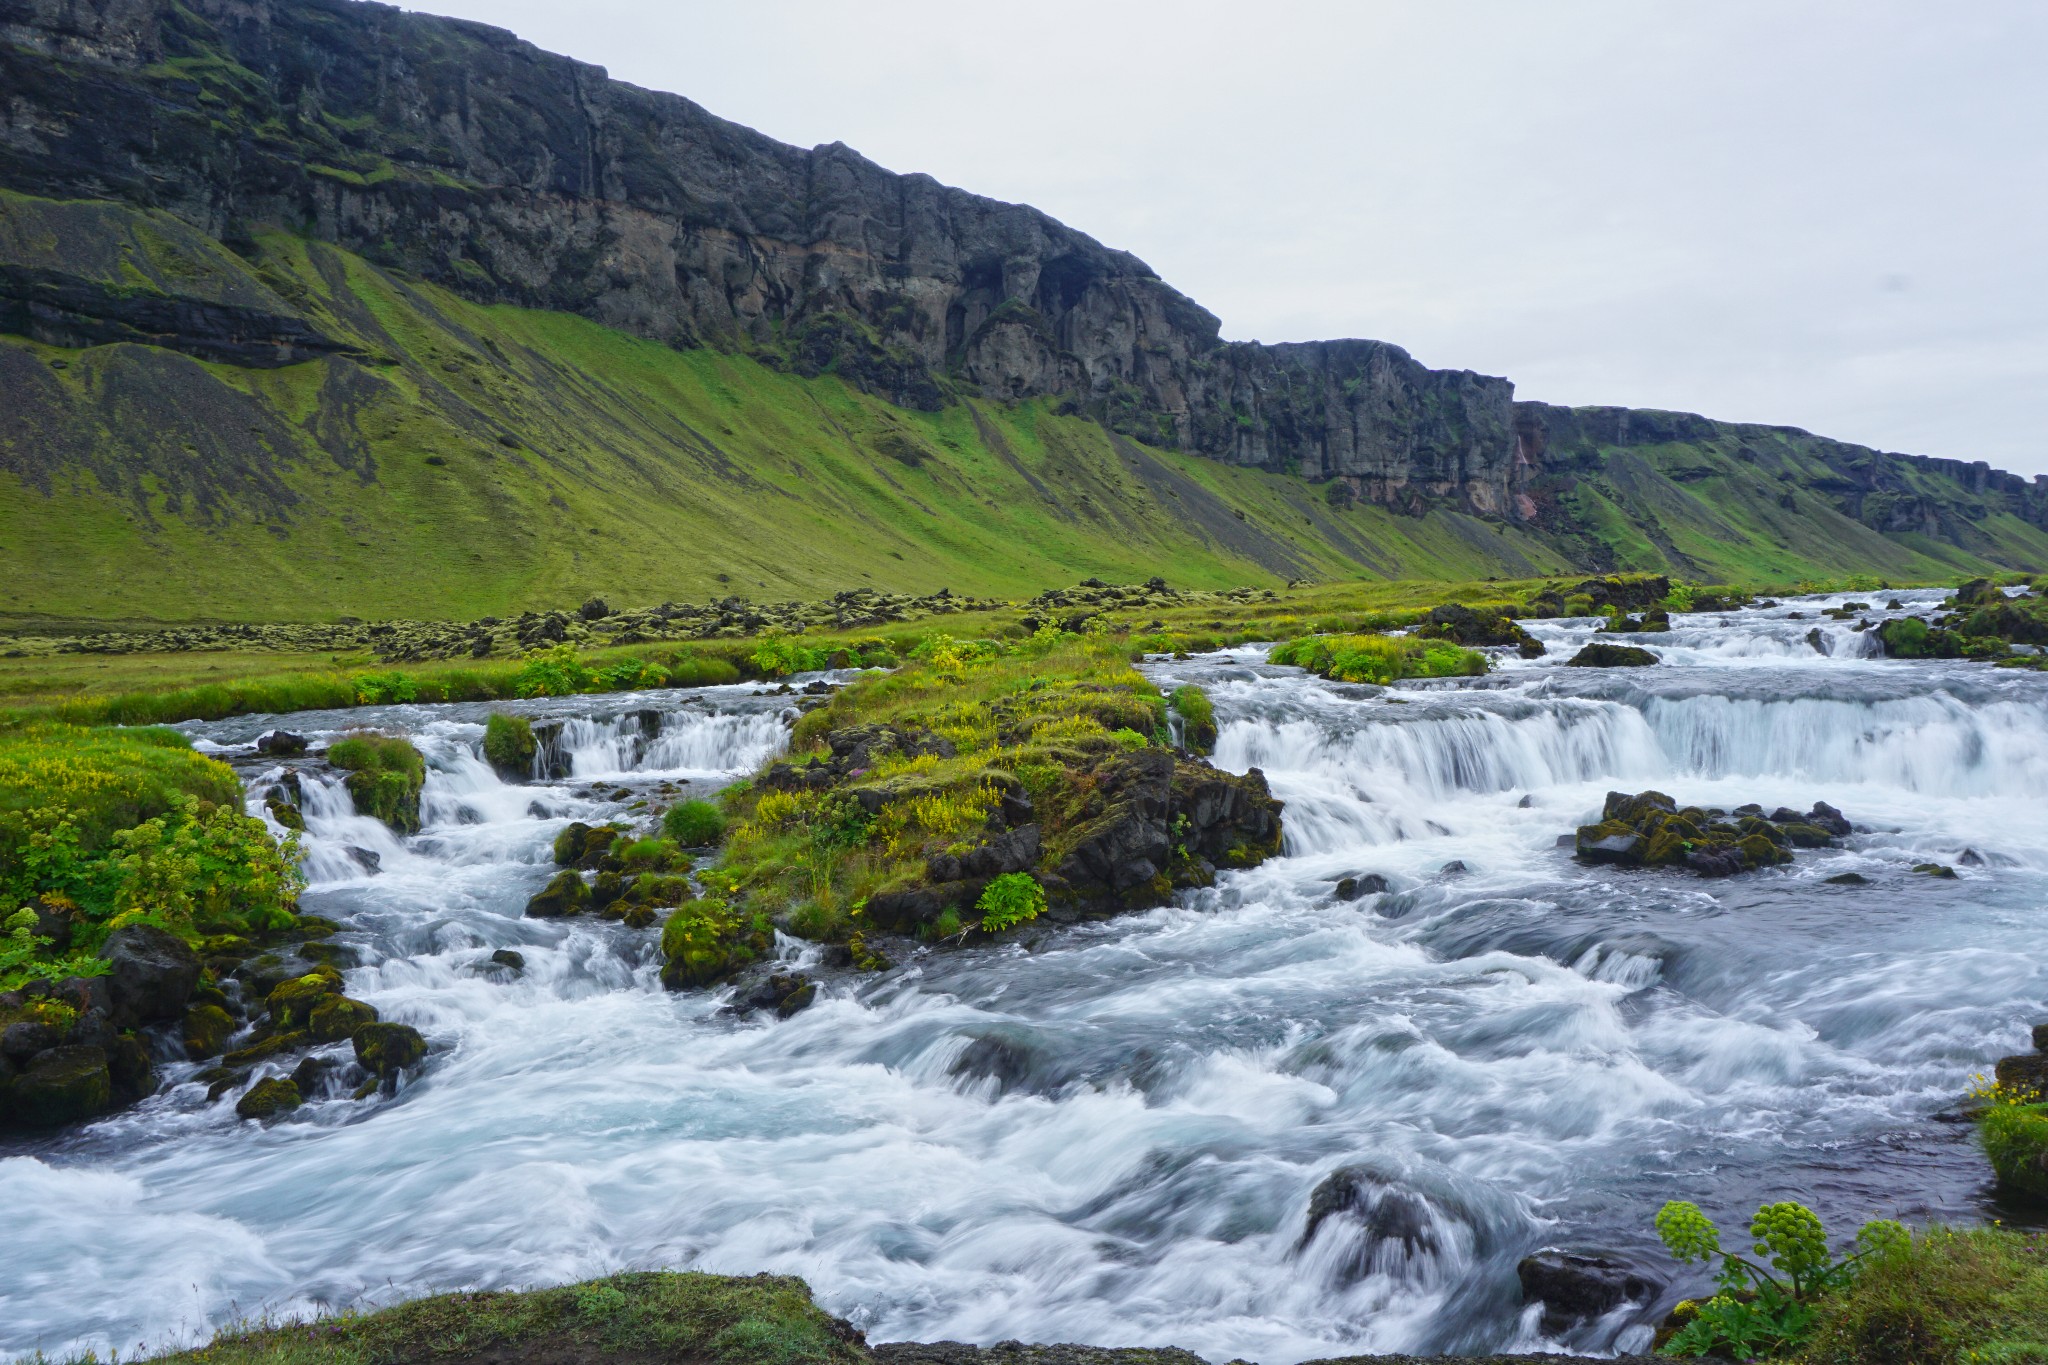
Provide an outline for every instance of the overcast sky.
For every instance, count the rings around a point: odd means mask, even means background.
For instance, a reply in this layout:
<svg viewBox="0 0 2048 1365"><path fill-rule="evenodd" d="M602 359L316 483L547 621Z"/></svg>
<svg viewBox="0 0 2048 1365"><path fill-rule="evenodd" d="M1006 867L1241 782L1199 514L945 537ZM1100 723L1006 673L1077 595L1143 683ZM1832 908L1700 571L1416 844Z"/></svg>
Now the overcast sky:
<svg viewBox="0 0 2048 1365"><path fill-rule="evenodd" d="M421 8L487 21L801 146L841 140L883 165L1040 208L1114 246L1131 250L1222 319L1225 336L1275 341L1361 335L1400 343L1427 364L1508 375L1527 399L1672 408L1793 425L1890 449L1974 459L2032 474L2048 462L2048 4L2037 0L1711 0L1413 0L962 3L958 0L436 0Z"/></svg>

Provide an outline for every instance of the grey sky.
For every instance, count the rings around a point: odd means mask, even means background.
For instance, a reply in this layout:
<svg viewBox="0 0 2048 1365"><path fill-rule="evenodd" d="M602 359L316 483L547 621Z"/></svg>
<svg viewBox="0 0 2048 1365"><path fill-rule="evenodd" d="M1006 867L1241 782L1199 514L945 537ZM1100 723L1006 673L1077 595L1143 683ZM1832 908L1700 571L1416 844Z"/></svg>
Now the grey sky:
<svg viewBox="0 0 2048 1365"><path fill-rule="evenodd" d="M881 164L1039 208L1141 258L1222 318L1225 336L1273 341L1359 335L1398 342L1427 364L1509 375L1523 398L1685 409L1731 419L1787 423L1889 449L1986 460L2023 473L2048 471L2048 73L2048 6L2035 1L1612 0L1208 3L730 0L719 4L621 0L436 0L421 7L493 23L801 146L842 140Z"/></svg>

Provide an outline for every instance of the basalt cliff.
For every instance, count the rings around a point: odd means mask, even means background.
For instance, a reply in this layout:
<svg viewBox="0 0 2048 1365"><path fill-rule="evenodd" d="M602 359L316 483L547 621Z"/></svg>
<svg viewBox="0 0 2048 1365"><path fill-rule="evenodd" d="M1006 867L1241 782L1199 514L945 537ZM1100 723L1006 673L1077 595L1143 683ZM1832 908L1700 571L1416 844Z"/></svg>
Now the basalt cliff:
<svg viewBox="0 0 2048 1365"><path fill-rule="evenodd" d="M938 412L965 399L1010 404L1029 399L1143 445L1310 482L1326 507L1376 506L1419 517L1437 508L1528 532L1563 559L1592 568L1642 558L1711 571L1680 527L1646 528L1624 554L1579 485L1638 525L1659 500L1632 486L1673 447L1700 448L1699 479L1756 471L1785 512L1806 498L1883 536L1909 536L1993 564L2019 563L2048 549L2048 479L2024 480L1979 465L1890 455L1781 428L1731 426L1687 415L1518 403L1508 379L1422 366L1396 345L1359 339L1272 345L1221 340L1218 320L1142 263L1038 212L881 168L841 144L798 150L721 119L682 97L635 88L494 28L352 0L0 0L0 179L12 211L0 221L0 331L51 348L146 346L244 370L319 365L334 375L410 363L403 339L379 338L272 271L179 267L149 248L111 255L58 225L49 202L113 205L220 243L222 259L262 265L269 233L330 245L397 281L435 287L470 303L567 312L673 348L743 355L800 379L829 374L903 411ZM0 454L42 486L75 418L45 411L0 428ZM1317 533L1362 572L1386 572L1363 541L1359 553ZM1758 525L1732 525L1731 535L1783 540ZM368 380L333 380L360 399Z"/></svg>

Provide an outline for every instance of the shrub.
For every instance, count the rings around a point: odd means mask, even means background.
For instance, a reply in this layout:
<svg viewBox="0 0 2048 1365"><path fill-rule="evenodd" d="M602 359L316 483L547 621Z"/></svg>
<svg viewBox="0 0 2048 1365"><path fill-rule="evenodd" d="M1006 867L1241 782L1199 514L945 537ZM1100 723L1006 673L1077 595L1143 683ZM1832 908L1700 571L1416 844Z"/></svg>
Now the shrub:
<svg viewBox="0 0 2048 1365"><path fill-rule="evenodd" d="M717 805L705 800L690 800L670 808L663 814L662 827L665 834L683 847L702 847L718 844L724 836L727 820Z"/></svg>
<svg viewBox="0 0 2048 1365"><path fill-rule="evenodd" d="M982 917L980 927L985 932L994 933L1003 931L1034 919L1047 907L1043 887L1029 874L1019 872L1000 875L988 884L975 905Z"/></svg>
<svg viewBox="0 0 2048 1365"><path fill-rule="evenodd" d="M483 744L483 754L493 768L509 776L522 777L530 774L538 747L528 718L495 713L488 717Z"/></svg>
<svg viewBox="0 0 2048 1365"><path fill-rule="evenodd" d="M828 651L816 646L806 645L789 636L771 634L761 638L748 658L757 672L764 677L783 677L797 672L820 671L827 667Z"/></svg>
<svg viewBox="0 0 2048 1365"><path fill-rule="evenodd" d="M555 646L531 656L523 663L514 681L514 690L519 697L565 696L593 689L598 677L572 646L564 644Z"/></svg>
<svg viewBox="0 0 2048 1365"><path fill-rule="evenodd" d="M658 664L645 662L638 659L629 658L597 670L597 684L607 690L636 690L667 687L671 681L670 672Z"/></svg>
<svg viewBox="0 0 2048 1365"><path fill-rule="evenodd" d="M1655 1218L1656 1229L1670 1251L1681 1262L1721 1261L1715 1296L1702 1303L1679 1306L1685 1325L1664 1345L1674 1355L1731 1355L1740 1359L1787 1352L1800 1346L1814 1330L1817 1299L1853 1284L1864 1264L1899 1254L1912 1240L1900 1223L1876 1219L1859 1229L1853 1254L1837 1259L1830 1254L1822 1221L1802 1204L1782 1202L1760 1206L1751 1223L1754 1253L1770 1264L1721 1248L1718 1229L1695 1204L1675 1201L1666 1203Z"/></svg>
<svg viewBox="0 0 2048 1365"><path fill-rule="evenodd" d="M1122 748L1132 751L1148 747L1150 740L1144 735L1128 727L1115 729L1109 736Z"/></svg>
<svg viewBox="0 0 2048 1365"><path fill-rule="evenodd" d="M418 682L403 673L394 671L389 673L357 675L353 680L357 703L367 705L411 702L419 696Z"/></svg>

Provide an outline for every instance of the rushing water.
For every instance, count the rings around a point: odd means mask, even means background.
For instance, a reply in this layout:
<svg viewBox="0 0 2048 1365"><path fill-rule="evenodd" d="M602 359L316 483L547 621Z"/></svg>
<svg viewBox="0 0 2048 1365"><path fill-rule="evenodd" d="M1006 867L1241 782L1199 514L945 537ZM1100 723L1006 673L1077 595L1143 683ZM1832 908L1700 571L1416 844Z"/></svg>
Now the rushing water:
<svg viewBox="0 0 2048 1365"><path fill-rule="evenodd" d="M1199 680L1217 703L1222 767L1261 766L1287 804L1285 856L1169 908L976 950L914 955L882 978L830 978L816 1006L784 1023L724 1014L719 993L663 993L648 930L520 917L564 822L626 814L653 789L704 790L754 767L784 743L788 701L745 687L525 705L570 720L571 780L507 787L476 756L484 708L409 706L189 726L261 784L250 741L274 723L319 737L363 723L410 732L430 758L424 831L405 841L354 813L340 788L307 784L309 910L341 920L363 958L348 991L424 1031L436 1049L418 1079L389 1099L320 1102L262 1128L187 1083L76 1134L0 1156L0 1352L124 1349L190 1338L239 1315L373 1304L432 1290L556 1283L630 1266L795 1272L874 1337L1186 1345L1216 1360L1544 1344L1516 1292L1515 1261L1542 1245L1617 1250L1657 1267L1648 1218L1666 1197L1694 1197L1730 1224L1764 1198L1803 1198L1835 1221L1984 1217L1990 1195L1967 1126L1943 1117L1976 1073L2047 1016L2048 678L1970 664L1885 661L1808 599L1767 611L1679 618L1656 670L1560 670L1587 622L1532 622L1553 653L1482 679L1386 690L1330 684L1264 664L1257 649L1150 667L1160 681ZM1577 866L1556 839L1596 811L1606 790L1650 787L1699 803L1836 804L1859 826L1844 849L1800 854L1795 866L1722 882ZM1302 1238L1311 1192L1336 1170L1353 1171L1360 1205ZM1334 881L1372 872L1388 893L1340 903ZM516 980L478 971L499 946L526 955ZM1579 1334L1582 1348L1635 1344L1616 1321ZM1953 883L1912 875L1928 859L1962 865Z"/></svg>

